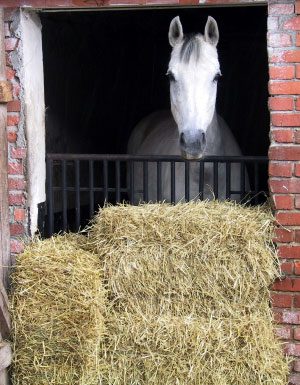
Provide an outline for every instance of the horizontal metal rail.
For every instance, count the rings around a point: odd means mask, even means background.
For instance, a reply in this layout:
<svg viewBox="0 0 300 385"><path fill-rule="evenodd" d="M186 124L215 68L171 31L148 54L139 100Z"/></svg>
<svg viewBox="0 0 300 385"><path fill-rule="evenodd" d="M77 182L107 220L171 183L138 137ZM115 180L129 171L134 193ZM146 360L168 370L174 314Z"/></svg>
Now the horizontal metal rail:
<svg viewBox="0 0 300 385"><path fill-rule="evenodd" d="M46 160L47 168L47 184L46 227L44 235L48 236L61 231L76 231L85 225L99 207L107 203L127 202L132 203L167 200L173 203L182 199L186 201L195 198L195 179L197 190L196 196L200 199L206 199L208 192L207 176L209 171L210 179L209 185L211 196L222 199L249 200L255 204L262 202L261 193L267 195L267 172L268 158L263 156L210 156L197 160L188 161L179 156L160 155L94 154L47 154ZM238 174L239 184L233 183L233 179Z"/></svg>

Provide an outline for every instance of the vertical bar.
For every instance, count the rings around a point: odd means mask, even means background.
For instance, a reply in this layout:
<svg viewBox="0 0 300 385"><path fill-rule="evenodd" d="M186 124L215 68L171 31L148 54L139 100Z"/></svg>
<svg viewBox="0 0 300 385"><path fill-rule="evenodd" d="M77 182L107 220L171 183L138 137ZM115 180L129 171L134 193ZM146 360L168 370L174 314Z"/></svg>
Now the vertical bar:
<svg viewBox="0 0 300 385"><path fill-rule="evenodd" d="M108 162L105 158L103 161L103 181L104 185L103 189L104 197L104 202L106 203L108 200Z"/></svg>
<svg viewBox="0 0 300 385"><path fill-rule="evenodd" d="M118 160L117 159L115 163L116 179L116 203L119 203L121 199L120 196L120 165L120 161Z"/></svg>
<svg viewBox="0 0 300 385"><path fill-rule="evenodd" d="M230 199L231 197L231 163L230 161L226 161L226 199Z"/></svg>
<svg viewBox="0 0 300 385"><path fill-rule="evenodd" d="M130 185L129 190L130 188L129 195L129 199L131 204L135 203L134 202L134 162L135 161L131 160L129 162L129 167L130 173L129 178L130 176Z"/></svg>
<svg viewBox="0 0 300 385"><path fill-rule="evenodd" d="M255 205L259 204L258 203L258 192L259 187L258 180L258 172L259 174L258 167L258 161L255 161L254 166L254 197Z"/></svg>
<svg viewBox="0 0 300 385"><path fill-rule="evenodd" d="M176 189L175 184L175 162L173 161L171 161L171 203L175 203L175 187Z"/></svg>
<svg viewBox="0 0 300 385"><path fill-rule="evenodd" d="M143 198L144 202L148 202L149 198L149 193L148 188L149 190L148 181L148 161L143 161Z"/></svg>
<svg viewBox="0 0 300 385"><path fill-rule="evenodd" d="M185 200L188 201L190 200L190 163L189 161L185 161Z"/></svg>
<svg viewBox="0 0 300 385"><path fill-rule="evenodd" d="M48 228L49 236L52 236L54 232L54 222L53 201L53 160L51 159L47 159L47 206L48 224Z"/></svg>
<svg viewBox="0 0 300 385"><path fill-rule="evenodd" d="M241 170L240 168L241 186L241 200L243 200L245 196L245 163L246 162L242 161L240 163Z"/></svg>
<svg viewBox="0 0 300 385"><path fill-rule="evenodd" d="M89 207L90 219L94 214L94 162L93 160L89 160Z"/></svg>
<svg viewBox="0 0 300 385"><path fill-rule="evenodd" d="M67 230L68 223L67 216L67 169L66 160L62 159L61 163L62 169L62 201L63 221L63 231L66 232Z"/></svg>
<svg viewBox="0 0 300 385"><path fill-rule="evenodd" d="M161 178L161 161L157 161L157 200L158 202L162 201L162 197Z"/></svg>
<svg viewBox="0 0 300 385"><path fill-rule="evenodd" d="M200 161L199 176L199 199L202 200L204 199L204 162L206 162L202 160Z"/></svg>
<svg viewBox="0 0 300 385"><path fill-rule="evenodd" d="M78 231L80 227L80 162L77 158L77 160L75 160L75 219L76 231Z"/></svg>
<svg viewBox="0 0 300 385"><path fill-rule="evenodd" d="M213 184L214 198L217 199L218 199L218 161L213 161Z"/></svg>

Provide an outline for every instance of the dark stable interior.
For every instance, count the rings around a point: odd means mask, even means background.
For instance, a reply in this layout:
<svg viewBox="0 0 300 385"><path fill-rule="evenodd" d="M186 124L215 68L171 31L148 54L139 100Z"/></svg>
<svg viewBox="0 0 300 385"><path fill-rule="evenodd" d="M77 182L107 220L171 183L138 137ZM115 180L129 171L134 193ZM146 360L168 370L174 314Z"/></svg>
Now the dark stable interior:
<svg viewBox="0 0 300 385"><path fill-rule="evenodd" d="M218 85L217 110L226 121L236 137L244 155L266 155L269 144L269 114L267 104L268 92L267 88L268 68L266 37L267 7L258 7L199 8L132 10L120 10L93 12L73 12L41 13L42 24L45 88L47 152L66 153L126 153L127 141L134 126L146 115L156 110L169 108L169 90L168 80L165 75L171 50L168 41L168 32L170 21L174 16L179 15L185 32L203 32L208 14L217 19L220 35L218 49L222 75Z"/></svg>

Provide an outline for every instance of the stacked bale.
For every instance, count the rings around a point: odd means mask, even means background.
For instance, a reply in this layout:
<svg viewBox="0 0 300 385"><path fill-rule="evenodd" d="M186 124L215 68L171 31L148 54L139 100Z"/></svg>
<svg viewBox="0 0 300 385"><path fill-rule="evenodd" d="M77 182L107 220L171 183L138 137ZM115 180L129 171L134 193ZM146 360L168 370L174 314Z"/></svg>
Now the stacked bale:
<svg viewBox="0 0 300 385"><path fill-rule="evenodd" d="M105 294L103 289L98 257L85 251L80 247L86 242L84 237L77 235L64 235L41 241L37 241L28 245L24 253L17 258L15 271L12 276L13 290L11 299L13 327L14 355L12 377L14 385L68 385L94 385L99 384L100 371L99 366L99 349L104 331L103 309L105 305Z"/></svg>
<svg viewBox="0 0 300 385"><path fill-rule="evenodd" d="M97 250L103 266L109 301L106 311L106 338L101 351L102 380L104 384L175 385L220 385L287 384L288 365L282 354L282 347L274 335L270 308L268 287L279 273L278 262L271 240L273 219L269 212L259 207L249 208L226 202L194 202L172 206L167 204L152 204L135 207L123 206L105 208L95 219L89 235L91 245Z"/></svg>

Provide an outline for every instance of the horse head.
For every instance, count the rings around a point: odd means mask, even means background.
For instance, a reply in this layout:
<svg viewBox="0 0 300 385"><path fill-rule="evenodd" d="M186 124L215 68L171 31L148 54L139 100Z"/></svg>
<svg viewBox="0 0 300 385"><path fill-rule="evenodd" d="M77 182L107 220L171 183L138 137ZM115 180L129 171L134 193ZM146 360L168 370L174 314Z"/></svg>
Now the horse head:
<svg viewBox="0 0 300 385"><path fill-rule="evenodd" d="M205 151L208 137L207 132L212 122L215 112L215 107L217 91L217 81L221 74L217 50L217 45L219 38L219 33L217 23L213 18L209 16L205 28L204 35L200 34L184 35L182 26L178 16L171 21L169 29L169 42L172 47L172 51L167 74L170 81L170 88L171 110L179 131L179 143L182 155L185 159L198 159L202 157Z"/></svg>

